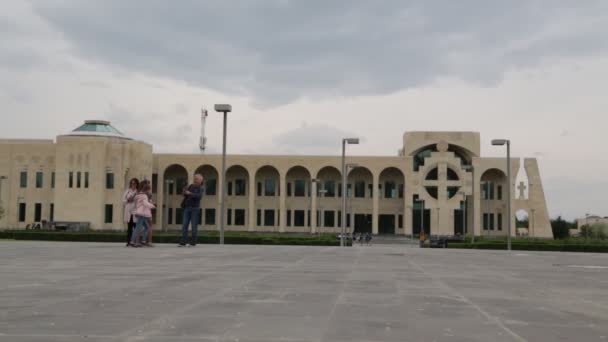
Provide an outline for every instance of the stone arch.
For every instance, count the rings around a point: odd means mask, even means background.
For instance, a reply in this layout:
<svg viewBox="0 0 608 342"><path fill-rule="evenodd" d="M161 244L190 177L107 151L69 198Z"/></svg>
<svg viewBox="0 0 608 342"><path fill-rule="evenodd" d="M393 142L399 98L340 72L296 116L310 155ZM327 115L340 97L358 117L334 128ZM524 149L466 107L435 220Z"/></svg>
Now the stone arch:
<svg viewBox="0 0 608 342"><path fill-rule="evenodd" d="M164 206L163 208L166 216L164 218L165 222L171 227L175 228L179 227L181 220L181 210L180 205L182 198L182 190L188 183L188 171L182 164L172 164L167 166L163 172L163 177L164 183L162 188L165 195L164 200Z"/></svg>
<svg viewBox="0 0 608 342"><path fill-rule="evenodd" d="M403 229L405 217L404 209L405 183L405 176L401 169L392 166L382 169L379 174L378 179L380 189L379 204L378 231L381 234L394 234L399 229Z"/></svg>
<svg viewBox="0 0 608 342"><path fill-rule="evenodd" d="M337 197L338 193L338 184L341 183L341 173L336 167L332 166L325 166L320 168L315 178L319 180L320 185L319 190L321 191L326 190L327 192L323 195L322 193L319 197Z"/></svg>
<svg viewBox="0 0 608 342"><path fill-rule="evenodd" d="M530 232L530 214L528 210L524 209L519 209L514 213L515 227L515 232L517 236L528 236Z"/></svg>
<svg viewBox="0 0 608 342"><path fill-rule="evenodd" d="M311 172L305 167L300 165L296 165L289 168L285 175L286 197L286 213L285 222L289 231L300 232L308 232L311 225L312 207L312 179Z"/></svg>
<svg viewBox="0 0 608 342"><path fill-rule="evenodd" d="M353 169L347 171L347 176L348 174L347 191L348 197L357 198L371 198L373 195L372 188L373 184L374 176L370 169L363 166L358 166Z"/></svg>
<svg viewBox="0 0 608 342"><path fill-rule="evenodd" d="M480 191L480 219L482 235L504 235L504 231L508 231L506 212L506 204L509 194L506 192L507 188L507 176L503 170L496 168L491 168L486 170L481 174L479 187Z"/></svg>
<svg viewBox="0 0 608 342"><path fill-rule="evenodd" d="M291 187L291 191L287 191L287 197L309 197L311 194L311 173L306 167L299 165L295 165L288 169L285 176L286 180L286 186Z"/></svg>
<svg viewBox="0 0 608 342"><path fill-rule="evenodd" d="M205 186L205 196L216 196L219 188L218 183L219 173L215 167L211 165L207 164L203 164L196 168L194 174L201 174L203 177L203 183Z"/></svg>
<svg viewBox="0 0 608 342"><path fill-rule="evenodd" d="M275 197L279 196L280 173L276 167L269 165L265 165L258 168L255 172L255 177L256 191L255 196L258 197L266 196Z"/></svg>
<svg viewBox="0 0 608 342"><path fill-rule="evenodd" d="M226 171L227 197L236 196L248 196L248 184L250 180L249 170L244 166L239 164L234 164L227 168Z"/></svg>

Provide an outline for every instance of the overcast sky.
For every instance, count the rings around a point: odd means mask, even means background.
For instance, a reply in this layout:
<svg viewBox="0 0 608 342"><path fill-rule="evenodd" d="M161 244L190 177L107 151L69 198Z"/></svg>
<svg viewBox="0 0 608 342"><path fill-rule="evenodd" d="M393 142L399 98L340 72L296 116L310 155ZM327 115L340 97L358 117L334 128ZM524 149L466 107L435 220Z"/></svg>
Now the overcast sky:
<svg viewBox="0 0 608 342"><path fill-rule="evenodd" d="M257 0L242 1L76 0L3 1L0 13L0 138L53 138L74 128L87 118L107 119L129 136L152 143L156 152L197 152L200 107L212 108L214 103L228 102L234 106L229 121L229 153L290 154L339 154L341 137L354 134L364 140L348 152L360 155L395 155L402 144L402 134L409 130L461 130L481 132L483 156L499 156L505 151L489 146L491 138L511 138L515 157L538 157L551 215L575 218L588 212L608 216L608 158L606 137L608 118L608 1L505 1L465 0L461 1ZM221 116L210 111L207 129L210 153L221 151Z"/></svg>

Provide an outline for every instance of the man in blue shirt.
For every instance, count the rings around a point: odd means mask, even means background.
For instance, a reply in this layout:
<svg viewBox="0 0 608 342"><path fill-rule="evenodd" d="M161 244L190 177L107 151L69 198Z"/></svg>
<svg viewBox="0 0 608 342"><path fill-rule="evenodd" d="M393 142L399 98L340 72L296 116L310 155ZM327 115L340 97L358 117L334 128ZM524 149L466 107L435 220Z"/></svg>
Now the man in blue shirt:
<svg viewBox="0 0 608 342"><path fill-rule="evenodd" d="M190 241L190 246L195 246L197 242L198 232L198 225L200 221L200 204L204 189L202 185L203 183L203 177L199 174L194 174L194 183L185 188L183 192L184 198L182 203L183 213L182 236L179 245L181 247L185 246L188 239L188 226L192 224L192 238Z"/></svg>

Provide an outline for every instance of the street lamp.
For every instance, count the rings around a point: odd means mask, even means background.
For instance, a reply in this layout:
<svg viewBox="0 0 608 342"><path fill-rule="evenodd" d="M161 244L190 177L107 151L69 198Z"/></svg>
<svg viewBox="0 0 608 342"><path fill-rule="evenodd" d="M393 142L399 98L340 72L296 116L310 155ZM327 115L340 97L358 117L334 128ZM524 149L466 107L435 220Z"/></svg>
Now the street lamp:
<svg viewBox="0 0 608 342"><path fill-rule="evenodd" d="M352 210L352 198L354 195L354 188L355 187L351 188L351 195L349 200L348 193L348 186L342 189L346 189L343 193L343 197L345 197ZM359 164L355 163L347 163L346 166L347 173L346 178L347 183L348 181L348 176L349 170L355 169L355 168L359 167ZM346 226L346 224L344 220L348 213L344 214L348 209L348 204L343 211L342 220L343 225ZM347 236L351 237L352 235L350 231L353 229L348 229L349 231L349 235ZM350 228L354 228L353 227L352 223Z"/></svg>
<svg viewBox="0 0 608 342"><path fill-rule="evenodd" d="M460 193L463 197L463 215L462 222L463 232L463 236L467 237L466 236L467 231L466 226L466 212L467 196L465 192L463 191L460 192Z"/></svg>
<svg viewBox="0 0 608 342"><path fill-rule="evenodd" d="M165 223L163 228L166 233L168 231L169 219L169 185L174 183L175 182L171 179L166 179L168 180L165 180L164 202L165 208Z"/></svg>
<svg viewBox="0 0 608 342"><path fill-rule="evenodd" d="M346 144L359 144L359 138L343 138L342 141L342 201L342 214L341 231L340 246L344 247L345 224L346 206L346 185L347 179L346 174L347 172L346 168L345 155Z"/></svg>
<svg viewBox="0 0 608 342"><path fill-rule="evenodd" d="M318 224L319 232L319 238L321 234L321 228L324 228L323 205L322 207L321 200L319 200L319 220ZM328 191L326 189L322 189L318 191L318 192L320 196L318 197L325 197L325 195ZM315 213L315 217L317 217L317 213Z"/></svg>
<svg viewBox="0 0 608 342"><path fill-rule="evenodd" d="M474 165L465 165L461 168L466 171L471 171L472 177L472 194L474 202L476 200L475 193L475 186L476 182L475 177L475 170L473 166ZM473 209L472 222L471 220L472 229L471 242L474 243L475 235L474 229L475 221L475 213ZM466 203L466 193L465 195L465 201ZM465 205L466 206L467 202Z"/></svg>
<svg viewBox="0 0 608 342"><path fill-rule="evenodd" d="M511 188L511 172L510 149L510 140L506 139L494 139L491 143L495 146L502 146L506 145L507 151L507 210L508 218L507 216L508 233L507 240L508 250L511 251Z"/></svg>
<svg viewBox="0 0 608 342"><path fill-rule="evenodd" d="M311 223L313 216L312 210L312 206L313 196L317 196L318 191L318 187L315 193L312 192L312 188L313 184L317 184L321 182L320 180L316 178L312 178L310 184L310 198L309 207L308 224L311 229L311 234L312 232L312 223ZM315 212L315 216L316 218L316 214Z"/></svg>
<svg viewBox="0 0 608 342"><path fill-rule="evenodd" d="M226 158L226 145L227 123L227 113L232 112L232 106L229 104L215 104L214 108L216 112L220 112L223 113L223 134L222 157L222 181L220 185L221 200L220 209L220 245L224 245L224 224L225 192L226 174L225 170Z"/></svg>

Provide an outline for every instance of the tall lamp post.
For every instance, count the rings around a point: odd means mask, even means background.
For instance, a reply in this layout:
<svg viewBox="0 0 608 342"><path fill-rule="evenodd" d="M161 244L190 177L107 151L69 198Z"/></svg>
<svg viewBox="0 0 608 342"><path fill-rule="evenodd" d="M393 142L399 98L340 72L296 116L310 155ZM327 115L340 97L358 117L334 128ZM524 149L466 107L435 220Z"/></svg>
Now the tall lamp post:
<svg viewBox="0 0 608 342"><path fill-rule="evenodd" d="M476 182L475 177L475 170L473 165L464 165L463 168L466 171L471 171L472 177L472 193L474 203L476 201L475 192L475 186ZM472 228L471 231L471 242L474 243L475 239L475 234L474 230L475 222L475 212L473 208L473 213L471 223ZM466 201L466 194L465 196L465 203Z"/></svg>
<svg viewBox="0 0 608 342"><path fill-rule="evenodd" d="M352 210L352 196L354 196L354 189L353 187L351 192L352 192L350 201L348 198L348 187L343 187L343 198L347 198L345 199L350 202L347 203L350 204ZM356 168L359 167L359 164L353 163L350 163L346 164L346 182L348 182L348 174L351 170ZM345 227L346 226L345 219L347 215L343 213L345 213L347 209L348 205L344 205L344 210L342 213L342 223ZM353 229L349 229L353 226L351 223L351 227L347 227L348 229L348 236L352 238L351 230Z"/></svg>
<svg viewBox="0 0 608 342"><path fill-rule="evenodd" d="M346 183L347 179L346 174L347 172L346 167L345 156L346 144L359 144L359 138L343 138L342 141L342 214L341 231L340 246L344 247L345 235L346 205Z"/></svg>
<svg viewBox="0 0 608 342"><path fill-rule="evenodd" d="M311 229L311 235L312 233L312 224L311 222L313 217L312 208L312 204L313 196L315 196L316 197L318 193L318 189L316 188L317 192L316 190L313 194L312 189L313 184L317 184L320 183L320 180L316 178L312 178L310 184L310 198L309 207L308 224Z"/></svg>
<svg viewBox="0 0 608 342"><path fill-rule="evenodd" d="M463 237L467 238L466 237L467 230L466 219L466 214L467 200L467 196L465 192L463 191L459 193L463 196L463 216L462 221Z"/></svg>
<svg viewBox="0 0 608 342"><path fill-rule="evenodd" d="M507 215L508 213L507 222L508 227L507 246L508 250L511 251L511 172L510 149L510 140L506 139L492 139L492 145L497 146L502 146L506 145L507 153Z"/></svg>
<svg viewBox="0 0 608 342"><path fill-rule="evenodd" d="M220 245L224 245L224 222L225 200L225 192L226 174L225 170L226 162L226 145L227 123L227 113L232 112L232 106L229 104L215 104L214 107L215 111L223 113L223 134L222 157L222 181L220 185L221 200L220 207Z"/></svg>

